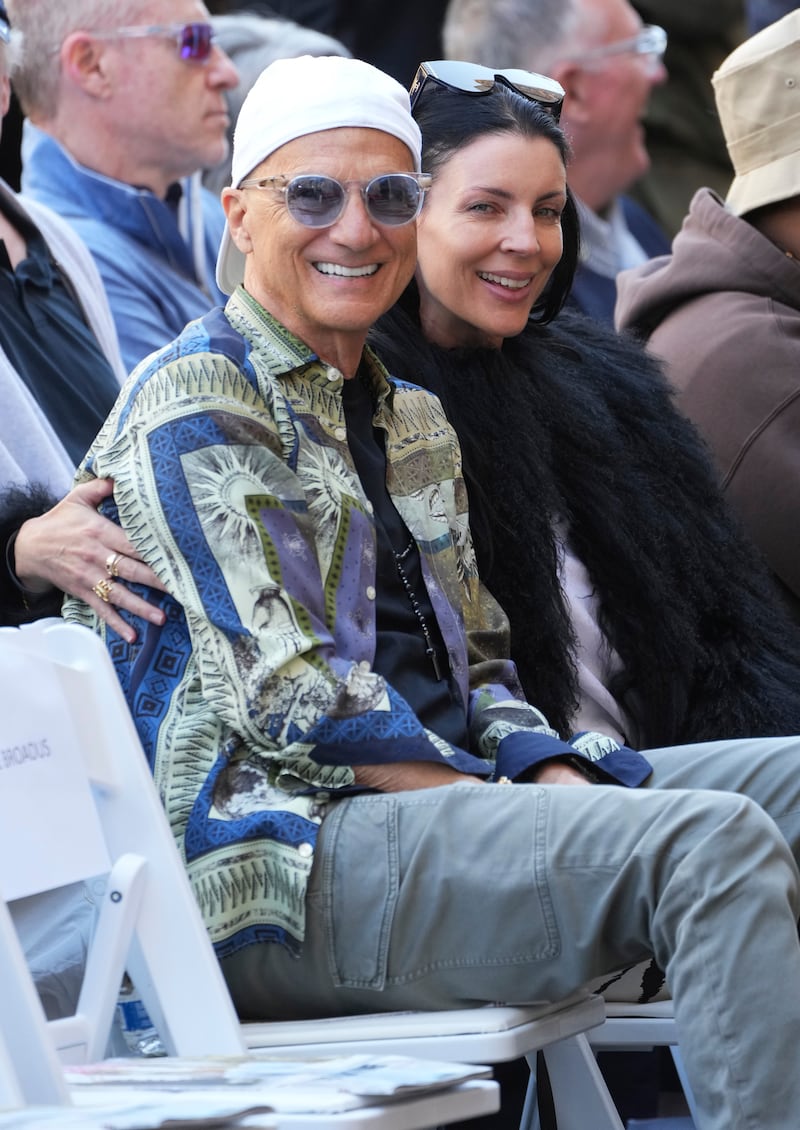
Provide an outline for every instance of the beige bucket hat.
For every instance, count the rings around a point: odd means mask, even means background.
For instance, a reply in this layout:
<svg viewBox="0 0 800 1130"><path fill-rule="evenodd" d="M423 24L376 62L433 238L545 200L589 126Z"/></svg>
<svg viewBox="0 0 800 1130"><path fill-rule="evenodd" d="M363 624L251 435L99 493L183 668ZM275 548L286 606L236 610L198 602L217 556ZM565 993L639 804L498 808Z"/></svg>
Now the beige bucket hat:
<svg viewBox="0 0 800 1130"><path fill-rule="evenodd" d="M718 113L735 175L726 200L729 210L740 216L756 208L800 195L800 7L743 42L728 56L712 77Z"/></svg>

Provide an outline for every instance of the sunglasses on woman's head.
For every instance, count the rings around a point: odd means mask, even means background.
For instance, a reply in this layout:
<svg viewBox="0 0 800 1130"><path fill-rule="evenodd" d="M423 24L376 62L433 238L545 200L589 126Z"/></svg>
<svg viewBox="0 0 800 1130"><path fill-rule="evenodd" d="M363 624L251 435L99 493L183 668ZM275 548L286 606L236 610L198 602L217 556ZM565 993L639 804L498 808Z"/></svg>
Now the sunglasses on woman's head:
<svg viewBox="0 0 800 1130"><path fill-rule="evenodd" d="M557 81L547 76L518 69L493 69L478 64L450 60L424 61L419 67L410 88L410 98L412 109L424 92L431 84L456 92L474 96L484 96L490 94L499 85L509 88L549 111L558 122L565 92Z"/></svg>

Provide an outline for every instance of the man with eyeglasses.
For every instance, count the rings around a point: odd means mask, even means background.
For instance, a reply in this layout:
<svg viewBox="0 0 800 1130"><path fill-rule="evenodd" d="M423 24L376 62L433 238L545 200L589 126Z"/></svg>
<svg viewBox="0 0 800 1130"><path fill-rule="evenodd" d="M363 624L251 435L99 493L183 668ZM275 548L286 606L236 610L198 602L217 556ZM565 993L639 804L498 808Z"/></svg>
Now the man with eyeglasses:
<svg viewBox="0 0 800 1130"><path fill-rule="evenodd" d="M111 552L124 551L118 527L97 515L95 508L110 490L76 488L68 494L75 468L111 409L126 374L119 352L113 320L94 260L71 227L49 208L16 194L0 179L0 551L0 624L7 627L59 613L64 588L87 597L101 614L113 616L119 600L134 608L124 584L116 586L113 602L102 602L90 589L95 576L80 580L86 548L101 563ZM8 56L11 32L4 2L0 0L0 134L10 95ZM118 629L127 630L123 620L116 620ZM145 567L138 561L139 580ZM147 614L143 601L138 610Z"/></svg>
<svg viewBox="0 0 800 1130"><path fill-rule="evenodd" d="M117 540L123 532L94 509L111 489L98 483L75 487L69 494L74 468L113 404L125 375L116 340L113 321L93 259L69 225L46 207L18 196L0 179L0 511L0 624L4 629L59 613L63 594L52 576L54 562L59 584L71 583L74 593L87 591L73 584L75 560L91 540L101 563L111 547L98 545L100 528ZM52 1018L74 1014L83 975L87 942L93 927L92 899L81 884L12 903L11 912L47 1015ZM10 98L8 58L10 27L4 2L0 0L0 134ZM97 600L97 609L112 615L114 606Z"/></svg>
<svg viewBox="0 0 800 1130"><path fill-rule="evenodd" d="M566 92L560 121L572 145L573 156L568 169L568 181L578 204L581 221L582 256L569 301L573 306L612 325L618 272L669 250L669 240L654 219L625 193L649 167L642 120L652 89L667 78L662 60L667 38L660 27L645 26L628 0L450 0L443 27L443 46L447 59L472 61L496 68L515 68L536 71L556 79Z"/></svg>
<svg viewBox="0 0 800 1130"><path fill-rule="evenodd" d="M399 297L416 267L416 220L429 182L421 172L421 136L404 87L360 59L303 56L270 64L250 91L238 118L217 273L230 298L137 367L82 468L81 478L112 477L116 517L165 584L163 628L145 625L133 646L101 627L87 606L68 601L66 615L104 634L236 1005L244 1017L294 1018L404 1008L453 1008L504 1000L559 1000L591 977L653 952L667 971L694 1081L703 1081L698 1130L744 1130L745 1124L783 1130L800 1103L796 1049L800 1036L800 1000L771 977L779 966L788 985L800 980L800 878L787 841L800 841L800 782L793 739L748 756L748 781L755 796L768 789L781 829L748 797L707 790L631 788L649 779L649 760L608 740L599 762L560 738L523 696L508 654L507 619L478 581L458 444L437 397L417 385L391 378L365 342L370 324ZM526 774L572 771L549 763L563 759L608 773L608 784L534 784ZM766 1042L743 1022L751 995L773 1017Z"/></svg>
<svg viewBox="0 0 800 1130"><path fill-rule="evenodd" d="M10 0L8 6L16 34L12 82L27 119L23 137L22 189L69 220L94 255L109 297L125 364L128 369L222 299L214 278L214 258L225 221L217 198L201 187L199 173L225 157L229 122L224 94L239 81L234 65L215 44L207 10L199 0L119 0L101 5L89 0Z"/></svg>

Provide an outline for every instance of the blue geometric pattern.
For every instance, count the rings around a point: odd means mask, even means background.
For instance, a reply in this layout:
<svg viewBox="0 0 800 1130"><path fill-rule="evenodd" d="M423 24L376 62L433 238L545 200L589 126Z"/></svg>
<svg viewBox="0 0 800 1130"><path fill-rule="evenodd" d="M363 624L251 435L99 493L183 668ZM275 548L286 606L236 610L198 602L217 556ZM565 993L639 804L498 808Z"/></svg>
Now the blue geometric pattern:
<svg viewBox="0 0 800 1130"><path fill-rule="evenodd" d="M418 758L486 776L492 770L490 738L480 719L484 704L521 693L505 651L507 622L479 584L469 541L457 445L436 398L410 384L392 384L368 350L364 360L378 394L376 419L386 431L387 476L395 506L420 547L421 565L460 701L470 704L471 753L451 746L425 729L408 703L371 669L375 653L375 523L343 436L342 380L240 289L225 307L192 324L177 341L141 364L88 457L87 472L115 480L113 515L170 592L143 592L167 613L163 627L134 620L139 638L131 645L99 623L91 608L70 600L65 613L104 633L212 940L221 954L262 939L299 947L305 930L305 891L326 798L355 790L352 767L367 758L375 763ZM471 663L479 663L484 695L470 697Z"/></svg>
<svg viewBox="0 0 800 1130"><path fill-rule="evenodd" d="M264 838L295 846L305 843L315 844L319 825L292 812L269 810L250 814L238 820L221 820L210 817L214 789L218 776L227 763L227 758L221 757L209 775L193 807L187 827L184 843L187 861L195 860L206 852L225 844L231 844Z"/></svg>
<svg viewBox="0 0 800 1130"><path fill-rule="evenodd" d="M218 624L226 625L231 639L242 632L243 628L223 574L209 550L181 464L181 456L198 448L225 444L229 440L212 416L199 414L194 417L169 422L149 432L148 440L153 471L164 512L169 515L172 533L184 558L194 563L193 578L201 592L203 601Z"/></svg>

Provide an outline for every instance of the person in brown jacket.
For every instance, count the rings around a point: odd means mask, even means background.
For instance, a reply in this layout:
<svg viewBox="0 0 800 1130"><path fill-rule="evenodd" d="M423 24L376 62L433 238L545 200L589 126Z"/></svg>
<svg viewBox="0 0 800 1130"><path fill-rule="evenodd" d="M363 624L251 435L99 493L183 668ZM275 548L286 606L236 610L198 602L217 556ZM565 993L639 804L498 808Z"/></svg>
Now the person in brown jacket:
<svg viewBox="0 0 800 1130"><path fill-rule="evenodd" d="M707 187L697 192L670 254L623 273L618 280L617 326L646 337L650 351L665 361L682 410L694 421L711 446L725 491L780 582L794 617L800 619L800 230L800 88L796 63L800 42L800 8L748 39L730 54L713 76L715 97L735 175L725 202Z"/></svg>

